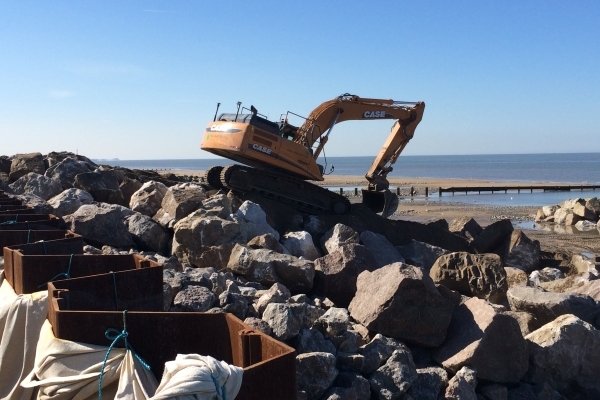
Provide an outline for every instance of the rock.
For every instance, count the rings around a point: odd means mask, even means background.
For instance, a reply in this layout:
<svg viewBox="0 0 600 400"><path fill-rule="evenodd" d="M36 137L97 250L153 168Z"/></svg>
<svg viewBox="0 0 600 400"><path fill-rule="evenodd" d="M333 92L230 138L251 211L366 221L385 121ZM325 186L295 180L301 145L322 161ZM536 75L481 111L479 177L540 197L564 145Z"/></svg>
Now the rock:
<svg viewBox="0 0 600 400"><path fill-rule="evenodd" d="M370 330L401 340L428 347L434 347L440 345L445 339L446 331L451 319L453 304L440 295L432 280L417 267L396 263L381 268L371 272L365 271L360 274L357 281L357 292L348 308L352 317Z"/></svg>
<svg viewBox="0 0 600 400"><path fill-rule="evenodd" d="M576 198L572 199L569 199L564 201L559 204L559 208L567 209L571 209L572 210L577 203L585 204L585 200L581 198Z"/></svg>
<svg viewBox="0 0 600 400"><path fill-rule="evenodd" d="M270 336L272 334L272 330L267 322L255 317L249 317L244 320L244 323L248 325L252 328L261 332L265 333L265 334Z"/></svg>
<svg viewBox="0 0 600 400"><path fill-rule="evenodd" d="M360 373L364 366L364 356L360 354L340 352L338 352L336 356L336 367L339 371L344 372L351 372Z"/></svg>
<svg viewBox="0 0 600 400"><path fill-rule="evenodd" d="M462 216L464 217L457 218L451 221L449 225L449 231L457 234L471 241L475 239L483 230L481 226L472 218L467 216Z"/></svg>
<svg viewBox="0 0 600 400"><path fill-rule="evenodd" d="M347 310L343 308L332 307L316 320L313 326L314 329L316 329L329 336L337 336L344 332L348 329L350 322L350 318Z"/></svg>
<svg viewBox="0 0 600 400"><path fill-rule="evenodd" d="M238 224L234 222L222 219L213 215L208 215L205 210L200 209L179 220L174 227L173 245L172 252L183 261L199 267L208 266L212 266L220 270L226 267L234 244L237 240L240 234L240 228Z"/></svg>
<svg viewBox="0 0 600 400"><path fill-rule="evenodd" d="M31 172L43 175L45 171L45 167L41 153L29 153L25 154L17 154L13 156L10 169L9 176L10 181L13 182L17 180L23 176Z"/></svg>
<svg viewBox="0 0 600 400"><path fill-rule="evenodd" d="M302 304L272 303L268 304L263 314L262 319L268 323L273 332L273 336L279 340L287 340L296 337L303 326L305 321L306 311L306 305Z"/></svg>
<svg viewBox="0 0 600 400"><path fill-rule="evenodd" d="M573 208L573 214L585 220L593 221L594 222L598 221L598 216L595 211L585 206L585 204L580 203L576 203Z"/></svg>
<svg viewBox="0 0 600 400"><path fill-rule="evenodd" d="M585 207L593 211L596 215L600 216L600 200L596 197L592 197L594 198L589 198L585 200Z"/></svg>
<svg viewBox="0 0 600 400"><path fill-rule="evenodd" d="M527 272L531 272L539 267L540 259L540 243L537 241L533 241L524 234L522 230L518 229L513 231L511 235L510 242L508 250L508 254L505 258L505 266L517 268Z"/></svg>
<svg viewBox="0 0 600 400"><path fill-rule="evenodd" d="M481 387L481 385L479 390L486 400L508 400L508 390L506 386L497 384L490 384Z"/></svg>
<svg viewBox="0 0 600 400"><path fill-rule="evenodd" d="M286 303L290 299L291 295L290 291L282 284L277 282L275 282L268 291L259 298L256 304L256 310L261 314L263 313L268 304L275 303Z"/></svg>
<svg viewBox="0 0 600 400"><path fill-rule="evenodd" d="M433 352L433 357L445 368L457 373L461 367L467 365L477 370L477 374L480 379L498 383L516 383L523 377L528 368L528 351L527 344L524 340L519 325L515 319L495 310L493 306L484 300L472 298L463 303L455 309L445 342Z"/></svg>
<svg viewBox="0 0 600 400"><path fill-rule="evenodd" d="M522 270L517 268L509 267L504 267L508 284L508 287L511 288L515 286L527 286L528 282L528 275Z"/></svg>
<svg viewBox="0 0 600 400"><path fill-rule="evenodd" d="M565 218L564 223L566 226L571 226L576 225L579 221L583 220L581 219L583 218L573 213L568 213Z"/></svg>
<svg viewBox="0 0 600 400"><path fill-rule="evenodd" d="M80 161L70 157L66 157L56 164L48 168L45 172L45 176L51 178L59 183L65 189L74 188L75 176L82 173L86 173L94 171L97 167L95 163L84 161Z"/></svg>
<svg viewBox="0 0 600 400"><path fill-rule="evenodd" d="M399 349L394 350L392 354L384 364L369 376L369 383L377 398L382 400L399 399L418 378L417 371L415 366L409 349L405 346L401 344Z"/></svg>
<svg viewBox="0 0 600 400"><path fill-rule="evenodd" d="M285 254L289 254L289 251L279 243L277 239L271 234L263 234L265 235L260 235L253 238L247 243L247 247L254 249L263 249L272 250L278 253Z"/></svg>
<svg viewBox="0 0 600 400"><path fill-rule="evenodd" d="M581 220L575 224L575 228L580 231L591 231L596 229L597 228L597 224L598 223L587 220Z"/></svg>
<svg viewBox="0 0 600 400"><path fill-rule="evenodd" d="M267 285L271 285L277 282L284 284L293 293L307 293L312 288L315 271L314 264L310 261L300 259L290 255L276 253L270 250L258 249L250 249L240 245L236 244L232 251L227 267L230 271L243 276L252 281Z"/></svg>
<svg viewBox="0 0 600 400"><path fill-rule="evenodd" d="M205 312L212 308L217 303L217 296L208 289L202 286L190 285L178 292L173 301L174 306L181 308L184 311Z"/></svg>
<svg viewBox="0 0 600 400"><path fill-rule="evenodd" d="M296 257L301 257L313 261L321 256L313 242L312 237L309 232L303 231L291 232L285 234L281 240L282 245L288 250L290 254Z"/></svg>
<svg viewBox="0 0 600 400"><path fill-rule="evenodd" d="M296 339L296 345L295 347L298 354L317 352L327 352L336 355L336 349L333 343L325 339L323 335L319 331L310 329L301 329Z"/></svg>
<svg viewBox="0 0 600 400"><path fill-rule="evenodd" d="M165 254L168 252L168 248L170 237L167 231L150 217L139 213L136 213L127 218L128 230L132 237L134 242L140 249L158 252Z"/></svg>
<svg viewBox="0 0 600 400"><path fill-rule="evenodd" d="M365 231L360 234L361 243L370 251L378 266L381 267L397 262L403 263L405 260L395 247L383 235L368 231Z"/></svg>
<svg viewBox="0 0 600 400"><path fill-rule="evenodd" d="M266 215L259 205L250 201L245 201L239 208L236 213L232 215L236 221L240 224L243 238L244 237L246 242L255 237L265 234L272 234L277 240L281 239L279 233L267 223Z"/></svg>
<svg viewBox="0 0 600 400"><path fill-rule="evenodd" d="M589 296L597 302L600 302L600 280L594 280L582 284L582 285L570 291L573 294L577 294Z"/></svg>
<svg viewBox="0 0 600 400"><path fill-rule="evenodd" d="M5 155L1 155L3 156L0 156L0 173L3 173L8 175L10 172L11 165L12 161L8 156Z"/></svg>
<svg viewBox="0 0 600 400"><path fill-rule="evenodd" d="M377 268L377 264L371 253L364 246L356 244L348 244L340 247L328 255L315 260L315 276L314 280L313 293L320 296L325 296L331 299L336 305L347 308L356 293L356 281L360 273L364 271L372 271Z"/></svg>
<svg viewBox="0 0 600 400"><path fill-rule="evenodd" d="M371 395L369 382L365 378L358 374L349 372L340 372L334 382L332 387L320 398L323 400L369 400Z"/></svg>
<svg viewBox="0 0 600 400"><path fill-rule="evenodd" d="M534 315L528 312L522 311L504 311L503 313L515 319L519 325L521 332L523 337L536 330L542 326L542 325Z"/></svg>
<svg viewBox="0 0 600 400"><path fill-rule="evenodd" d="M173 291L171 287L168 283L164 282L163 285L163 310L161 311L168 311L171 307L174 297Z"/></svg>
<svg viewBox="0 0 600 400"><path fill-rule="evenodd" d="M335 364L335 356L329 353L321 352L307 353L296 356L296 377L298 390L306 392L308 400L316 400L320 398L334 382L338 374Z"/></svg>
<svg viewBox="0 0 600 400"><path fill-rule="evenodd" d="M585 321L593 323L598 314L598 308L594 300L588 296L564 293L559 293L547 292L531 287L516 287L510 289L506 294L512 311L526 311L532 314L539 320L541 324L547 324L562 315L568 314L572 314Z"/></svg>
<svg viewBox="0 0 600 400"><path fill-rule="evenodd" d="M224 291L219 294L218 301L219 299L219 305L225 312L234 314L238 318L242 320L245 318L248 307L248 302L244 296L238 293L228 291Z"/></svg>
<svg viewBox="0 0 600 400"><path fill-rule="evenodd" d="M142 186L142 183L136 179L128 178L130 177L125 177L121 182L119 186L124 199L124 203L130 204L131 198L135 192L139 190Z"/></svg>
<svg viewBox="0 0 600 400"><path fill-rule="evenodd" d="M513 231L513 227L511 221L508 219L504 219L493 223L485 227L477 237L471 244L477 253L490 253L502 246L507 239L509 238Z"/></svg>
<svg viewBox="0 0 600 400"><path fill-rule="evenodd" d="M95 172L88 172L79 174L75 176L74 187L84 190L91 194L95 201L126 206L123 196L120 190L119 183L116 173L112 171L99 171Z"/></svg>
<svg viewBox="0 0 600 400"><path fill-rule="evenodd" d="M552 205L550 206L544 206L543 205L542 210L545 218L546 217L554 216L555 213L558 208L558 206L556 205Z"/></svg>
<svg viewBox="0 0 600 400"><path fill-rule="evenodd" d="M12 193L18 195L28 194L35 195L45 200L47 200L62 192L63 189L59 183L43 175L31 172L18 179L13 183L8 186L8 190Z"/></svg>
<svg viewBox="0 0 600 400"><path fill-rule="evenodd" d="M553 388L566 395L571 399L574 391L584 398L600 398L600 381L597 376L600 369L600 353L591 349L597 349L600 344L600 332L590 325L573 315L563 315L528 335L524 338L529 342L530 367L526 378L528 382L537 383L547 382Z"/></svg>
<svg viewBox="0 0 600 400"><path fill-rule="evenodd" d="M508 287L508 283L506 279L506 273L503 267L500 257L494 254L471 254L464 252L452 253L439 257L431 269L429 274L433 280L434 283L443 285L464 295L469 296L474 296L488 300L493 303L500 304L505 300Z"/></svg>
<svg viewBox="0 0 600 400"><path fill-rule="evenodd" d="M430 367L426 368L417 369L417 379L410 387L406 393L414 400L421 400L438 399L441 393L443 388L445 388L448 383L448 374L443 368L437 367Z"/></svg>
<svg viewBox="0 0 600 400"><path fill-rule="evenodd" d="M538 210L535 217L535 222L543 222L547 216L545 216L543 211L542 209L538 209Z"/></svg>
<svg viewBox="0 0 600 400"><path fill-rule="evenodd" d="M155 215L157 211L161 208L163 198L168 189L165 185L159 182L149 181L142 185L140 189L133 193L128 204L132 210L151 217Z"/></svg>
<svg viewBox="0 0 600 400"><path fill-rule="evenodd" d="M555 211L554 218L554 222L557 224L564 224L566 220L568 215L572 215L572 209L564 208L559 208Z"/></svg>
<svg viewBox="0 0 600 400"><path fill-rule="evenodd" d="M133 245L133 240L124 221L125 218L134 213L130 210L121 206L102 203L96 204L87 204L83 205L75 212L65 217L64 218L69 229L89 240L116 247L127 247Z"/></svg>
<svg viewBox="0 0 600 400"><path fill-rule="evenodd" d="M48 200L48 204L52 206L54 210L53 214L59 217L65 216L73 213L79 209L83 204L91 204L94 200L90 194L80 189L71 188L62 192Z"/></svg>
<svg viewBox="0 0 600 400"><path fill-rule="evenodd" d="M463 366L450 380L446 389L445 396L445 400L477 400L478 398L475 391L477 385L477 381L476 377L479 372L469 367Z"/></svg>
<svg viewBox="0 0 600 400"><path fill-rule="evenodd" d="M166 227L171 227L176 223L189 215L200 207L202 203L207 197L206 193L203 187L195 184L183 183L168 188L162 200L161 207L153 217L155 221Z"/></svg>
<svg viewBox="0 0 600 400"><path fill-rule="evenodd" d="M232 212L231 202L227 195L222 193L218 193L202 201L202 206L207 210L213 213L219 217L223 219L227 219Z"/></svg>
<svg viewBox="0 0 600 400"><path fill-rule="evenodd" d="M547 267L543 269L538 271L534 271L529 275L528 281L530 286L540 286L544 282L548 282L564 278L564 274L559 269Z"/></svg>
<svg viewBox="0 0 600 400"><path fill-rule="evenodd" d="M407 264L418 266L424 270L427 275L437 259L441 256L450 253L450 252L442 248L425 243L416 241L413 241L411 244L397 247L396 248L404 258Z"/></svg>
<svg viewBox="0 0 600 400"><path fill-rule="evenodd" d="M331 254L344 245L349 244L360 244L360 238L357 232L351 228L338 222L334 227L321 236L320 243L322 250L327 254Z"/></svg>

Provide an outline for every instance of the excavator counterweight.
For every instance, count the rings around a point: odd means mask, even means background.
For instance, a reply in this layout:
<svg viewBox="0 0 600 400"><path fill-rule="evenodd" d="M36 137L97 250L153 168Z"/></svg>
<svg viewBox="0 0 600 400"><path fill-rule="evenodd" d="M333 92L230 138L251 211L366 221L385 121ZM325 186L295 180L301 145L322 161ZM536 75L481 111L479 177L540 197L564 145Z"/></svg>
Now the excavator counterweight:
<svg viewBox="0 0 600 400"><path fill-rule="evenodd" d="M350 211L348 199L312 184L307 181L323 181L324 168L316 162L333 128L338 123L349 120L361 120L370 121L384 119L396 120L389 136L365 176L369 185L363 192L363 203L384 216L392 215L398 204L398 197L390 192L387 177L398 157L411 138L423 115L425 104L421 102L400 102L392 100L363 98L353 95L345 94L321 104L311 112L302 125L297 127L287 123L287 118L278 123L270 121L260 114L254 106L247 110L238 103L238 112L215 115L215 120L207 125L200 148L259 170L240 166L210 169L206 176L208 183L216 187L223 187L244 192L255 192L273 198L307 212L328 212L340 214Z"/></svg>

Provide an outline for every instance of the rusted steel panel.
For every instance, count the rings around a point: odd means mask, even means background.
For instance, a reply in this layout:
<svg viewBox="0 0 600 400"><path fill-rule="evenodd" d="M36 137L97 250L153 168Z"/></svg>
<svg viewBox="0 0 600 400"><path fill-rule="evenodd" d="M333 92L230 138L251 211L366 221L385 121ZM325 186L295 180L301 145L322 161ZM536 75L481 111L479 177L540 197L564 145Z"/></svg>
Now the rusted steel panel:
<svg viewBox="0 0 600 400"><path fill-rule="evenodd" d="M20 208L11 210L4 210L0 207L0 215L14 214L15 215L23 215L34 214L35 212L34 208L29 208L24 206L20 206Z"/></svg>

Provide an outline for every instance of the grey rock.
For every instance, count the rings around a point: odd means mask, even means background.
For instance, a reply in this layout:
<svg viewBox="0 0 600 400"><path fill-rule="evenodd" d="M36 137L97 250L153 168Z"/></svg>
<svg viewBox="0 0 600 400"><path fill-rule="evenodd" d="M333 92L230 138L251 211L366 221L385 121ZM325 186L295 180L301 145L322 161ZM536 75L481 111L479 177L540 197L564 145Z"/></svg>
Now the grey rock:
<svg viewBox="0 0 600 400"><path fill-rule="evenodd" d="M132 214L132 211L120 206L103 203L82 205L77 211L65 217L64 218L70 230L88 239L108 245L116 247L126 247L133 245L133 240L124 221L126 217Z"/></svg>
<svg viewBox="0 0 600 400"><path fill-rule="evenodd" d="M205 190L200 185L185 183L169 187L162 200L161 207L154 216L155 221L166 227L171 227L180 220L186 217L199 208L207 197Z"/></svg>
<svg viewBox="0 0 600 400"><path fill-rule="evenodd" d="M582 274L588 272L596 274L600 273L600 258L592 254L585 252L586 253L575 254L572 256L570 264L574 267L578 274Z"/></svg>
<svg viewBox="0 0 600 400"><path fill-rule="evenodd" d="M240 224L243 237L245 238L245 242L247 242L253 238L265 234L272 234L277 240L281 239L279 233L272 227L268 224L265 212L262 209L259 205L250 201L245 201L239 208L236 213L232 215L236 221Z"/></svg>
<svg viewBox="0 0 600 400"><path fill-rule="evenodd" d="M219 217L223 219L227 219L232 212L231 202L226 194L219 193L202 201L203 208L213 213Z"/></svg>
<svg viewBox="0 0 600 400"><path fill-rule="evenodd" d="M263 313L262 319L268 323L273 332L273 336L280 340L287 340L297 336L300 330L304 325L306 310L306 306L302 304L272 303L268 305Z"/></svg>
<svg viewBox="0 0 600 400"><path fill-rule="evenodd" d="M97 166L91 162L77 160L70 157L66 157L56 164L48 168L45 172L45 176L51 178L59 183L65 189L74 188L75 176L82 173L93 172Z"/></svg>
<svg viewBox="0 0 600 400"><path fill-rule="evenodd" d="M145 182L135 193L133 193L129 201L129 206L132 210L151 217L155 215L157 211L161 208L163 198L168 189L163 183L152 181Z"/></svg>
<svg viewBox="0 0 600 400"><path fill-rule="evenodd" d="M449 224L449 231L457 234L465 238L470 241L474 240L483 230L481 226L472 218L467 216L463 216L452 220Z"/></svg>
<svg viewBox="0 0 600 400"><path fill-rule="evenodd" d="M34 209L34 214L52 214L54 210L52 206L48 202L41 198L35 195L31 194L26 194L22 195L16 195L12 197L17 200L21 201L22 205L26 207Z"/></svg>
<svg viewBox="0 0 600 400"><path fill-rule="evenodd" d="M594 222L598 221L598 216L595 211L585 206L585 204L580 203L576 203L573 208L573 214L578 216L584 219L585 220L593 221Z"/></svg>
<svg viewBox="0 0 600 400"><path fill-rule="evenodd" d="M296 357L296 375L298 390L306 392L308 400L315 400L320 398L334 382L338 374L335 364L335 356L330 353L318 352L301 354Z"/></svg>
<svg viewBox="0 0 600 400"><path fill-rule="evenodd" d="M380 334L376 334L370 342L360 348L359 352L364 358L363 368L361 373L366 376L372 373L385 363L395 350L402 348L402 343L395 339L386 337Z"/></svg>
<svg viewBox="0 0 600 400"><path fill-rule="evenodd" d="M291 295L290 291L282 284L277 282L271 286L267 292L260 297L256 303L256 310L261 314L263 313L268 304L275 303L286 303L290 299Z"/></svg>
<svg viewBox="0 0 600 400"><path fill-rule="evenodd" d="M572 314L587 322L593 323L598 316L599 310L595 302L591 297L577 294L546 292L536 288L528 287L516 287L510 289L507 294L509 304L512 310L529 312L535 316L541 324L547 324L562 315L568 314Z"/></svg>
<svg viewBox="0 0 600 400"><path fill-rule="evenodd" d="M333 387L328 390L326 394L321 397L322 400L370 400L371 395L369 382L365 378L358 374L349 372L340 372L334 382Z"/></svg>
<svg viewBox="0 0 600 400"><path fill-rule="evenodd" d="M330 254L334 252L344 245L349 244L360 244L360 238L357 232L351 228L338 222L334 227L321 236L320 241L321 248L326 254Z"/></svg>
<svg viewBox="0 0 600 400"><path fill-rule="evenodd" d="M544 206L542 207L542 211L544 215L544 217L548 217L553 216L557 209L558 209L558 205L552 205L550 206Z"/></svg>
<svg viewBox="0 0 600 400"><path fill-rule="evenodd" d="M125 204L130 204L131 198L136 191L142 187L142 182L136 179L125 177L120 183L119 185Z"/></svg>
<svg viewBox="0 0 600 400"><path fill-rule="evenodd" d="M251 281L258 282L264 285L271 285L277 282L284 284L293 293L306 293L312 288L315 270L313 262L307 260L303 260L290 255L282 254L270 250L258 249L251 249L236 244L233 249L227 266L228 270L243 276Z"/></svg>
<svg viewBox="0 0 600 400"><path fill-rule="evenodd" d="M370 251L379 267L382 267L397 262L404 262L405 260L395 247L388 241L386 237L380 234L368 231L365 231L360 234L360 239L363 245Z"/></svg>
<svg viewBox="0 0 600 400"><path fill-rule="evenodd" d="M488 384L490 385L480 386L479 392L485 397L486 400L508 400L508 390L506 386L498 384Z"/></svg>
<svg viewBox="0 0 600 400"><path fill-rule="evenodd" d="M19 195L28 194L35 195L45 200L47 200L62 192L63 189L59 183L43 175L32 172L30 172L17 180L8 186L8 190L13 194Z"/></svg>
<svg viewBox="0 0 600 400"><path fill-rule="evenodd" d="M253 238L247 243L247 247L254 249L261 249L272 250L278 253L285 254L289 254L289 251L284 247L279 242L272 234L263 234L265 235L260 235Z"/></svg>
<svg viewBox="0 0 600 400"><path fill-rule="evenodd" d="M448 374L443 368L437 367L429 367L425 368L417 369L417 379L410 387L407 392L414 400L423 400L438 399L438 398L448 383Z"/></svg>
<svg viewBox="0 0 600 400"><path fill-rule="evenodd" d="M504 269L506 274L506 278L508 283L509 288L517 286L528 286L528 277L527 273L520 269L511 267L505 267Z"/></svg>
<svg viewBox="0 0 600 400"><path fill-rule="evenodd" d="M174 306L179 307L184 311L203 312L207 311L215 305L217 301L217 296L207 288L200 286L190 285L180 291L175 297L173 302Z"/></svg>
<svg viewBox="0 0 600 400"><path fill-rule="evenodd" d="M428 347L434 347L440 345L445 339L446 331L452 315L453 305L450 301L441 296L430 277L426 275L419 268L400 263L395 263L371 272L365 271L360 274L357 281L357 293L348 308L352 317L370 330L401 340Z"/></svg>
<svg viewBox="0 0 600 400"><path fill-rule="evenodd" d="M477 253L490 253L499 248L509 238L513 231L513 227L511 221L507 219L505 219L493 223L484 228L477 237L471 244Z"/></svg>
<svg viewBox="0 0 600 400"><path fill-rule="evenodd" d="M407 264L418 266L418 267L423 269L427 274L437 259L441 256L450 253L450 252L442 248L425 243L416 241L414 241L407 245L395 247L404 258Z"/></svg>
<svg viewBox="0 0 600 400"><path fill-rule="evenodd" d="M163 286L163 311L168 311L171 307L174 297L173 289L172 288L170 284L164 281Z"/></svg>
<svg viewBox="0 0 600 400"><path fill-rule="evenodd" d="M123 195L120 190L119 181L115 172L111 171L96 171L94 172L88 172L79 174L75 176L74 187L84 190L91 194L95 201L128 206L124 201Z"/></svg>
<svg viewBox="0 0 600 400"><path fill-rule="evenodd" d="M334 301L334 303L342 307L347 307L356 293L356 282L359 274L364 271L372 271L377 268L377 264L371 253L364 246L356 244L349 244L339 247L328 255L315 260L315 276L313 289L313 293L320 296L325 296Z"/></svg>
<svg viewBox="0 0 600 400"><path fill-rule="evenodd" d="M585 199L585 207L588 208L596 213L596 214L600 216L600 200L596 197L591 197L593 198L589 198Z"/></svg>
<svg viewBox="0 0 600 400"><path fill-rule="evenodd" d="M296 232L287 232L281 239L282 245L288 250L290 254L296 257L301 257L313 261L318 258L320 254L313 242L312 236L307 231L300 231Z"/></svg>
<svg viewBox="0 0 600 400"><path fill-rule="evenodd" d="M244 323L248 325L252 328L261 332L265 333L266 335L270 335L272 334L272 330L266 321L264 321L258 318L253 317L249 317L244 320Z"/></svg>
<svg viewBox="0 0 600 400"><path fill-rule="evenodd" d="M132 237L135 244L141 249L159 252L163 254L167 252L170 238L167 230L157 223L148 216L137 213L127 218L128 230Z"/></svg>
<svg viewBox="0 0 600 400"><path fill-rule="evenodd" d="M41 153L27 153L25 154L17 154L13 156L10 169L9 176L10 181L13 182L25 175L31 172L43 175L45 171L45 166L43 161L43 157Z"/></svg>
<svg viewBox="0 0 600 400"><path fill-rule="evenodd" d="M363 370L364 366L364 361L365 357L361 354L338 352L336 356L336 367L339 371L344 372L352 372L359 373Z"/></svg>
<svg viewBox="0 0 600 400"><path fill-rule="evenodd" d="M328 309L325 313L316 320L313 327L321 332L330 336L337 336L344 332L348 329L350 322L350 317L347 309L333 307Z"/></svg>
<svg viewBox="0 0 600 400"><path fill-rule="evenodd" d="M435 283L443 285L464 295L469 296L474 296L488 300L491 302L499 304L505 300L508 287L508 283L506 279L506 274L500 257L494 254L472 254L464 252L458 252L440 256L432 267L429 274Z"/></svg>
<svg viewBox="0 0 600 400"><path fill-rule="evenodd" d="M93 203L94 199L90 194L80 189L70 188L49 199L48 202L54 209L54 214L60 217L71 214L78 210L82 205Z"/></svg>
<svg viewBox="0 0 600 400"><path fill-rule="evenodd" d="M477 371L466 366L460 369L450 380L446 389L445 396L445 400L478 400L475 390L477 385Z"/></svg>
<svg viewBox="0 0 600 400"><path fill-rule="evenodd" d="M522 311L505 311L504 314L509 316L515 319L519 325L523 338L530 333L540 328L542 325L534 315L528 312Z"/></svg>
<svg viewBox="0 0 600 400"><path fill-rule="evenodd" d="M524 234L522 230L519 229L512 232L507 256L505 259L505 266L517 268L527 272L531 272L539 267L540 259L540 245L538 241L533 241Z"/></svg>
<svg viewBox="0 0 600 400"><path fill-rule="evenodd" d="M475 368L479 377L492 382L501 383L509 382L516 383L524 376L528 367L528 349L516 320L495 310L493 306L484 300L476 298L471 298L456 308L449 328L446 341L434 351L433 356L444 368L456 372L465 365Z"/></svg>
<svg viewBox="0 0 600 400"><path fill-rule="evenodd" d="M565 224L566 220L568 216L573 214L573 213L572 209L564 208L559 208L555 211L554 218L554 222L557 224Z"/></svg>
<svg viewBox="0 0 600 400"><path fill-rule="evenodd" d="M402 344L399 349L393 351L392 355L388 359L386 363L373 372L369 378L371 388L375 393L378 399L384 400L399 399L418 378L417 371L415 366L409 349Z"/></svg>
<svg viewBox="0 0 600 400"><path fill-rule="evenodd" d="M333 343L325 339L323 335L319 331L310 329L301 329L296 339L296 345L295 347L298 354L316 352L327 352L336 355L336 349Z"/></svg>
<svg viewBox="0 0 600 400"><path fill-rule="evenodd" d="M558 279L562 279L566 276L560 270L556 268L547 267L538 271L534 271L529 275L528 280L530 286L540 286L542 283L554 281Z"/></svg>
<svg viewBox="0 0 600 400"><path fill-rule="evenodd" d="M600 381L597 376L600 369L600 355L591 349L597 349L600 344L600 332L587 323L573 315L563 315L525 337L529 343L530 361L530 367L526 378L528 382L537 383L547 382L551 387L562 393L577 393L584 398L600 398Z"/></svg>
<svg viewBox="0 0 600 400"><path fill-rule="evenodd" d="M218 297L219 301L219 305L225 312L234 314L238 318L242 320L245 318L247 312L248 306L248 302L244 296L238 293L231 292L227 291L223 291Z"/></svg>

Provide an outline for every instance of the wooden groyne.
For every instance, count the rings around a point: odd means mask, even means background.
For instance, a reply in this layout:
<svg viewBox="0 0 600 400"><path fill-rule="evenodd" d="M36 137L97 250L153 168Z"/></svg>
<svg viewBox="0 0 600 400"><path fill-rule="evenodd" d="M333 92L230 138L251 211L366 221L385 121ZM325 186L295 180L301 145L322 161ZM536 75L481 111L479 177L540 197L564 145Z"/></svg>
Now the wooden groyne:
<svg viewBox="0 0 600 400"><path fill-rule="evenodd" d="M539 185L525 186L527 185L519 186L489 186L449 187L445 188L439 187L438 192L439 197L441 197L443 193L452 193L453 196L456 193L463 193L467 194L476 192L480 194L483 192L492 192L490 193L501 192L508 193L508 191L516 191L517 193L521 193L521 191L528 191L532 194L534 191L545 192L554 192L577 191L585 191L583 190L595 191L600 188L600 184L596 185Z"/></svg>

